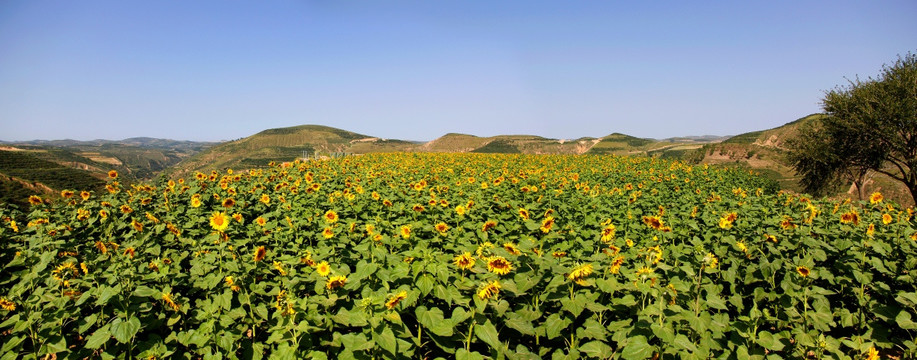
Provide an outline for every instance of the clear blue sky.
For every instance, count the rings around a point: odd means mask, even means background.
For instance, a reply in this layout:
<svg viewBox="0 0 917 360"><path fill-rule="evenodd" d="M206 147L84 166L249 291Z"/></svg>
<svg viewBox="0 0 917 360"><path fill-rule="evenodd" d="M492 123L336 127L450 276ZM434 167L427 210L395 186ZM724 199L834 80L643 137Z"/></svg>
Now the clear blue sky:
<svg viewBox="0 0 917 360"><path fill-rule="evenodd" d="M124 138L142 136L188 140L227 140L248 136L264 129L305 124L323 124L374 136L427 141L453 131L477 135L532 134L555 138L599 137L615 132L651 138L707 134L728 135L774 127L818 111L824 91L845 83L845 78L873 76L899 56L917 50L917 1L454 1L81 1L7 0L0 2L0 140Z"/></svg>

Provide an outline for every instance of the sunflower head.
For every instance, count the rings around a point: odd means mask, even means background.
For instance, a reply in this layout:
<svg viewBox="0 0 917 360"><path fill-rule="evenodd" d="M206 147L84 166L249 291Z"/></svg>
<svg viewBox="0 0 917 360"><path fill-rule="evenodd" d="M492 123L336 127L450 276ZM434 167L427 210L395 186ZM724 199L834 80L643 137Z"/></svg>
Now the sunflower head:
<svg viewBox="0 0 917 360"><path fill-rule="evenodd" d="M388 300L385 304L386 308L391 309L392 309L401 301L407 298L407 291L403 290L399 292L399 293L391 295Z"/></svg>
<svg viewBox="0 0 917 360"><path fill-rule="evenodd" d="M808 267L804 266L797 266L796 270L799 275L803 277L808 277L810 274L810 270Z"/></svg>
<svg viewBox="0 0 917 360"><path fill-rule="evenodd" d="M512 271L513 268L511 263L502 256L497 256L488 260L487 266L489 271L499 275L505 275Z"/></svg>
<svg viewBox="0 0 917 360"><path fill-rule="evenodd" d="M347 280L346 276L340 275L338 276L333 276L329 278L326 284L326 288L330 290L333 289L342 287L346 284Z"/></svg>
<svg viewBox="0 0 917 360"><path fill-rule="evenodd" d="M254 259L253 257L254 262L259 262L263 260L265 258L266 254L266 250L264 246L259 246L261 247L256 248L254 255Z"/></svg>
<svg viewBox="0 0 917 360"><path fill-rule="evenodd" d="M216 211L211 214L210 220L210 224L213 229L219 232L223 232L228 228L230 221L230 217L225 213Z"/></svg>
<svg viewBox="0 0 917 360"><path fill-rule="evenodd" d="M453 262L459 269L466 270L472 268L477 260L468 252L466 252L453 258Z"/></svg>

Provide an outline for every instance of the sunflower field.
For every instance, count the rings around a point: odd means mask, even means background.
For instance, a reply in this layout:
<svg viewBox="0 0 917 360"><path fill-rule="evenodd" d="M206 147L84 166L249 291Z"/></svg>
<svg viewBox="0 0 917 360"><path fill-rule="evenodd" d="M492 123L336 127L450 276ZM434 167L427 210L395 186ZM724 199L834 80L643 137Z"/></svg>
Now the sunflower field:
<svg viewBox="0 0 917 360"><path fill-rule="evenodd" d="M256 359L266 358L647 359L864 359L917 357L917 236L912 209L899 207L876 193L866 202L835 201L779 192L772 183L746 172L637 157L462 154L376 154L330 160L284 163L245 172L222 171L148 184L123 185L112 171L105 191L94 193L73 189L52 200L32 196L28 214L0 207L0 359L115 358Z"/></svg>

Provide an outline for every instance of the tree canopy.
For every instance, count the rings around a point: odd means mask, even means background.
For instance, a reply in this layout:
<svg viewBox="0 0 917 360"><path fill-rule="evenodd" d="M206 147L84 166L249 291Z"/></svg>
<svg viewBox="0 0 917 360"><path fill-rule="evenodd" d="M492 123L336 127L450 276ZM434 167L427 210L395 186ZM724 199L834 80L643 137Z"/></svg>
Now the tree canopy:
<svg viewBox="0 0 917 360"><path fill-rule="evenodd" d="M917 204L917 55L909 53L891 65L884 65L878 77L862 80L858 78L827 92L821 103L827 116L801 129L799 135L789 143L789 158L797 172L802 176L801 183L806 190L815 193L821 193L842 181L852 181L862 194L862 184L867 174L872 171L884 174L906 185Z"/></svg>

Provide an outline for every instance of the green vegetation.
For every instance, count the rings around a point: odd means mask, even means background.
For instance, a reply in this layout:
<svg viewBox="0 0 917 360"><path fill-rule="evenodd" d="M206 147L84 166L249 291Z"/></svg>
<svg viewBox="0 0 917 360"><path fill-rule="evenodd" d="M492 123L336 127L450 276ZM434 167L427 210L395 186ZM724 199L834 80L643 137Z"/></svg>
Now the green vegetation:
<svg viewBox="0 0 917 360"><path fill-rule="evenodd" d="M520 153L520 150L516 146L512 144L507 140L494 140L479 148L471 151L474 153L502 153L507 154Z"/></svg>
<svg viewBox="0 0 917 360"><path fill-rule="evenodd" d="M857 79L845 87L840 87L828 92L823 100L823 106L827 115L811 126L802 129L797 140L791 143L791 161L794 167L802 176L802 183L809 192L820 192L841 180L851 181L858 186L861 198L866 195L862 188L869 172L876 172L898 181L909 190L913 201L917 203L917 54L909 54L889 66L885 64L879 77L866 80Z"/></svg>
<svg viewBox="0 0 917 360"><path fill-rule="evenodd" d="M614 133L605 137L604 137L587 152L591 154L604 154L621 153L636 150L642 147L655 143L655 141L650 139L644 139L618 133Z"/></svg>
<svg viewBox="0 0 917 360"><path fill-rule="evenodd" d="M917 357L917 235L912 212L875 194L871 202L830 201L771 191L774 184L745 170L695 166L648 157L383 153L280 165L252 171L188 177L174 183L139 184L32 207L25 214L0 207L0 353L3 358L322 358L466 358L729 359Z"/></svg>
<svg viewBox="0 0 917 360"><path fill-rule="evenodd" d="M90 172L66 167L59 164L41 159L29 153L20 151L0 151L0 174L16 178L29 183L40 183L54 190L71 189L100 189L105 182L100 180ZM28 197L36 193L36 188L26 186L11 179L4 179L3 184L4 191L1 201L17 204L23 204Z"/></svg>

